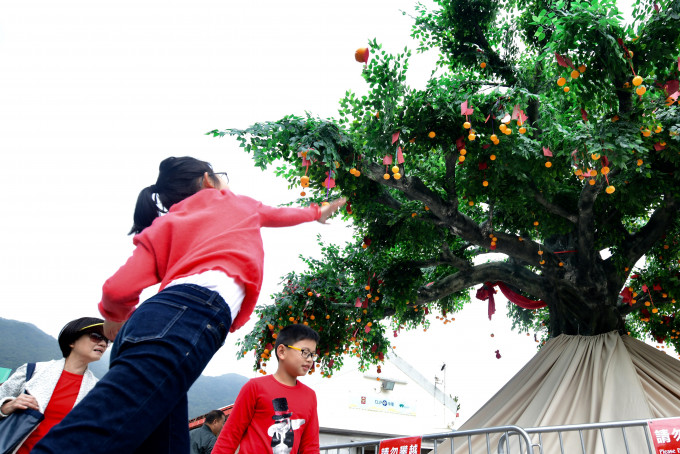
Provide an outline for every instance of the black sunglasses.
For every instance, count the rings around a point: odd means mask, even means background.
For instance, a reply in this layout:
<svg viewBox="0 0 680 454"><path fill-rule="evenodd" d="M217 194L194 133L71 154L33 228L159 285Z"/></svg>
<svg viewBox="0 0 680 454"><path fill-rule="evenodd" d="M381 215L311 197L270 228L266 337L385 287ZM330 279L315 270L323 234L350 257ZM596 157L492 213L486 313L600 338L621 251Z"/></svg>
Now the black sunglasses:
<svg viewBox="0 0 680 454"><path fill-rule="evenodd" d="M90 332L88 334L91 341L97 344L104 340L107 345L107 347L110 343L110 340L104 336L96 332Z"/></svg>

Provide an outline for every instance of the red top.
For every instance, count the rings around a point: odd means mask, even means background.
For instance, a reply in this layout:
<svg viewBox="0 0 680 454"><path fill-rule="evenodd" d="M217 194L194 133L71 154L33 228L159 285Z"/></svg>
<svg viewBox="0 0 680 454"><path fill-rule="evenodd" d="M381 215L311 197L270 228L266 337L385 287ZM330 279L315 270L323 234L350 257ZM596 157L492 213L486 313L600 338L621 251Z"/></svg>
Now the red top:
<svg viewBox="0 0 680 454"><path fill-rule="evenodd" d="M52 427L59 423L74 406L83 380L83 375L79 375L68 372L64 370L61 375L53 392L44 414L45 418L29 436L19 449L16 454L29 454L31 450L47 433Z"/></svg>
<svg viewBox="0 0 680 454"><path fill-rule="evenodd" d="M320 219L320 209L316 204L306 208L274 208L248 197L235 194L229 190L204 189L171 207L167 214L155 219L151 225L134 237L133 243L136 247L131 258L103 285L103 296L98 308L105 319L118 322L127 321L139 301L139 296L143 289L161 282L161 290L173 280L211 270L219 270L244 284L246 294L239 312L232 323L230 331L234 331L247 322L256 304L262 283L264 255L260 227L285 227Z"/></svg>
<svg viewBox="0 0 680 454"><path fill-rule="evenodd" d="M287 386L277 381L272 375L250 379L240 391L231 413L214 446L212 454L233 454L240 444L239 454L287 453L294 454L319 454L319 427L316 394L312 389L298 381L295 386Z"/></svg>

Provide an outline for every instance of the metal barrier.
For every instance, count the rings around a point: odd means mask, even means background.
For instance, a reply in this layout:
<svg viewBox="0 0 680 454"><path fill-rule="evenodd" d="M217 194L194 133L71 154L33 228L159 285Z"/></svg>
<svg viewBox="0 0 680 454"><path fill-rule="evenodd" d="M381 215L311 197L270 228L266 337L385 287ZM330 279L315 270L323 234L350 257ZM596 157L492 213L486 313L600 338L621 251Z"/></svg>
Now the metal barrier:
<svg viewBox="0 0 680 454"><path fill-rule="evenodd" d="M595 454L601 452L605 454L618 454L622 453L633 454L654 453L650 437L647 420L626 421L572 425L538 427L525 429L528 434L538 434L538 441L536 445L539 449L538 453L543 454L547 452L574 453L574 446L570 447L569 451L565 451L564 433L578 434L578 443L581 454ZM559 442L559 452L553 448L548 450L547 446L555 446L551 443L547 444L545 439L547 434L556 434ZM638 428L627 433L627 428ZM601 443L601 450L597 449Z"/></svg>
<svg viewBox="0 0 680 454"><path fill-rule="evenodd" d="M481 435L485 437L487 449L487 453L491 453L491 434L501 434L506 437L508 447L510 446L509 441L511 436L517 436L521 440L520 443L526 449L523 451L514 451L520 453L532 454L531 443L528 433L520 427L514 426L500 426L498 427L457 431L453 432L427 435L422 436L422 442L433 441L433 454L447 452L438 449L439 442L450 439L463 438L467 440L468 446L471 446L472 437ZM321 446L320 452L326 454L370 454L368 453L380 454L379 450L380 440L370 440L372 441L358 442ZM452 442L450 452L453 453L453 444Z"/></svg>
<svg viewBox="0 0 680 454"><path fill-rule="evenodd" d="M478 454L484 452L488 454L633 454L654 454L647 420L628 421L540 427L524 429L516 426L503 426L427 435L422 436L422 442L433 442L431 449L424 446L421 452L436 454L450 453L455 454ZM320 450L322 454L381 454L379 450L380 440L365 441L322 446ZM455 439L462 439L460 444L456 447ZM497 444L491 441L500 434ZM496 448L493 452L492 445Z"/></svg>

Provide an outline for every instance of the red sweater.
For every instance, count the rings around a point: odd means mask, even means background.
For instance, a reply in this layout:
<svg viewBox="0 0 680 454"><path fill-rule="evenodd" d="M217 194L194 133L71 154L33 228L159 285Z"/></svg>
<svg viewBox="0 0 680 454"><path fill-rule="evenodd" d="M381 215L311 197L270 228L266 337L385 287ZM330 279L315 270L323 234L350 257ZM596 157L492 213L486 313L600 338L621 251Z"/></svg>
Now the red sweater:
<svg viewBox="0 0 680 454"><path fill-rule="evenodd" d="M298 381L296 386L287 386L277 381L272 375L249 380L241 389L225 425L221 432L211 454L233 454L240 445L239 454L287 453L294 454L319 454L319 428L316 395L312 389Z"/></svg>
<svg viewBox="0 0 680 454"><path fill-rule="evenodd" d="M98 308L106 320L121 322L127 320L139 302L139 294L146 288L161 282L161 290L175 279L211 270L220 270L245 285L245 297L239 312L232 322L230 332L234 331L247 322L256 304L262 283L264 254L260 228L290 226L319 219L321 211L316 204L306 208L274 208L248 197L235 194L229 190L204 189L173 206L168 213L154 220L153 224L134 237L133 243L136 247L131 257L103 286L103 296Z"/></svg>

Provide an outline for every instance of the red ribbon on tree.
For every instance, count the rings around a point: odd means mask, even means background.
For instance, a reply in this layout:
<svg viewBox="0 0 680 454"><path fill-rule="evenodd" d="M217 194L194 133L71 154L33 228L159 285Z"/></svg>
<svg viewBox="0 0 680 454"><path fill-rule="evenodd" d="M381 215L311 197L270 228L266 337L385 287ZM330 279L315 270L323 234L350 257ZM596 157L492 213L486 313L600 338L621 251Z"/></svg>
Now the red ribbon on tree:
<svg viewBox="0 0 680 454"><path fill-rule="evenodd" d="M510 289L507 285L499 281L500 282L485 282L477 291L476 298L482 300L489 300L488 316L490 320L495 312L495 305L494 296L495 292L494 287L498 286L498 287L506 298L511 302L525 309L532 310L539 309L547 306L547 303L541 300L533 300L518 294Z"/></svg>

